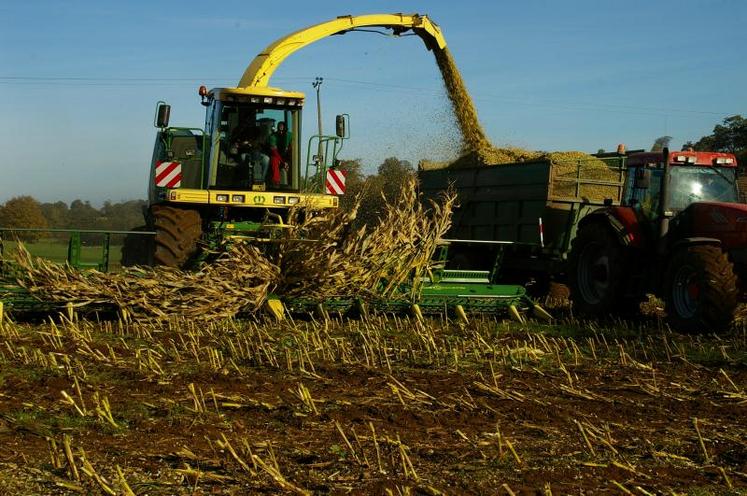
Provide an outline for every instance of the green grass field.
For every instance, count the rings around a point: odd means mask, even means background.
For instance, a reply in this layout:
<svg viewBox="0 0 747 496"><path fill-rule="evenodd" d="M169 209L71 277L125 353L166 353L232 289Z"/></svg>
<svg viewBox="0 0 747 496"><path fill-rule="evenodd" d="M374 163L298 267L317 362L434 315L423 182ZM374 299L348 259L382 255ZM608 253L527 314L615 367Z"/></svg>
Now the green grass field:
<svg viewBox="0 0 747 496"><path fill-rule="evenodd" d="M25 242L23 243L26 248L33 256L40 257L59 263L63 263L67 260L68 244L66 240L48 239L44 239L34 242ZM103 252L103 248L101 244L96 245L94 244L89 245L83 244L81 262L92 263L96 263L102 260ZM110 247L109 264L109 270L119 270L120 266L122 244L115 244L116 240L112 240ZM3 241L3 247L2 256L8 258L12 257L19 243L15 241Z"/></svg>

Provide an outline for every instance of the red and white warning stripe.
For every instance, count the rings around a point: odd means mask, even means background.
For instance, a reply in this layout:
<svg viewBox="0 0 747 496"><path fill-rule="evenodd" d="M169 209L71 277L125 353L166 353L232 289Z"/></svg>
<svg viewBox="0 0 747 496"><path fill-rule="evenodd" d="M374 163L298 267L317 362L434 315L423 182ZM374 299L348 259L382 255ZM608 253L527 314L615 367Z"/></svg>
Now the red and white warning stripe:
<svg viewBox="0 0 747 496"><path fill-rule="evenodd" d="M539 217L538 222L539 231L540 243L541 247L544 248L544 229L542 217Z"/></svg>
<svg viewBox="0 0 747 496"><path fill-rule="evenodd" d="M176 188L180 187L182 178L182 171L180 162L166 161L160 161L156 163L155 176L155 183L157 187Z"/></svg>
<svg viewBox="0 0 747 496"><path fill-rule="evenodd" d="M346 179L347 171L343 171L331 169L327 171L326 184L326 193L332 195L340 195L344 194L346 188L345 183Z"/></svg>

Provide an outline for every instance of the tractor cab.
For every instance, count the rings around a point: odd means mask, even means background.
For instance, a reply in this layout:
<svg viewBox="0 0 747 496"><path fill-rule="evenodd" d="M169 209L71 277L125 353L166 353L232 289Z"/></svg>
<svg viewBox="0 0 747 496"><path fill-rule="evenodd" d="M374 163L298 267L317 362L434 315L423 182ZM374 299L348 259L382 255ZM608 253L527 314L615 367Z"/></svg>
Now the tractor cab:
<svg viewBox="0 0 747 496"><path fill-rule="evenodd" d="M569 255L569 279L572 300L580 314L595 315L622 314L639 311L638 304L649 294L656 294L664 300L669 322L673 328L685 331L721 331L729 328L740 300L746 300L747 256L747 205L740 203L736 179L737 164L734 155L728 153L685 151L670 152L666 149L660 153L632 153L627 156L627 180L622 206L609 205L582 218Z"/></svg>
<svg viewBox="0 0 747 496"><path fill-rule="evenodd" d="M739 199L736 177L736 161L733 154L712 152L680 151L666 154L668 158L665 168L662 153L650 152L631 154L626 161L628 170L623 205L631 207L645 218L653 219L674 217L694 203L703 202L737 203Z"/></svg>

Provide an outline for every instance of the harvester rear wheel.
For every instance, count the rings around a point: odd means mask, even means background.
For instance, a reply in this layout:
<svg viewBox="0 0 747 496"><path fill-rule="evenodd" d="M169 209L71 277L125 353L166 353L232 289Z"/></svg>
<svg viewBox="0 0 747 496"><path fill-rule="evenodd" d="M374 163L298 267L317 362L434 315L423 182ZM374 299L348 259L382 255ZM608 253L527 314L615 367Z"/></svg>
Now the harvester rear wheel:
<svg viewBox="0 0 747 496"><path fill-rule="evenodd" d="M199 212L193 210L183 209L167 206L155 205L151 210L151 215L156 233L155 238L155 249L153 257L155 264L183 268L188 265L198 251L198 241L202 234L202 221Z"/></svg>
<svg viewBox="0 0 747 496"><path fill-rule="evenodd" d="M574 310L582 315L600 317L607 315L624 313L628 306L624 299L625 273L626 259L624 249L608 227L600 223L592 223L581 227L572 244L569 260L568 282Z"/></svg>
<svg viewBox="0 0 747 496"><path fill-rule="evenodd" d="M666 311L672 328L685 332L721 332L729 329L738 303L738 281L728 257L718 246L708 245L696 245L683 248L676 252L671 259L665 275L665 293Z"/></svg>

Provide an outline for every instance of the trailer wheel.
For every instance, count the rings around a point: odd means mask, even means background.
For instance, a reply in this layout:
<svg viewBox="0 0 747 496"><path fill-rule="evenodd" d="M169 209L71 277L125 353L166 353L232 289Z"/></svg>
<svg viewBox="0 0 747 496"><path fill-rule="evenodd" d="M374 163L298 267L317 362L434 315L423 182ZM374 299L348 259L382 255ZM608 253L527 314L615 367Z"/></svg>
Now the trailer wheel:
<svg viewBox="0 0 747 496"><path fill-rule="evenodd" d="M569 258L568 280L570 288L570 294L574 310L583 315L599 317L606 315L624 313L628 307L623 297L625 270L626 263L624 249L607 226L600 223L591 223L580 228L573 242Z"/></svg>
<svg viewBox="0 0 747 496"><path fill-rule="evenodd" d="M729 329L738 303L738 281L728 257L719 247L710 245L694 245L678 250L671 259L664 278L666 311L672 328L685 332L702 332L707 331L722 332Z"/></svg>
<svg viewBox="0 0 747 496"><path fill-rule="evenodd" d="M188 265L198 250L198 241L202 234L202 223L200 213L194 210L181 209L168 206L155 205L151 210L151 214L156 233L155 238L155 248L153 259L156 264L172 267L183 268Z"/></svg>
<svg viewBox="0 0 747 496"><path fill-rule="evenodd" d="M124 238L122 247L121 258L121 266L125 267L137 265L145 266L149 266L153 264L153 259L154 244L152 235L127 234ZM148 226L138 226L131 231L150 231Z"/></svg>

